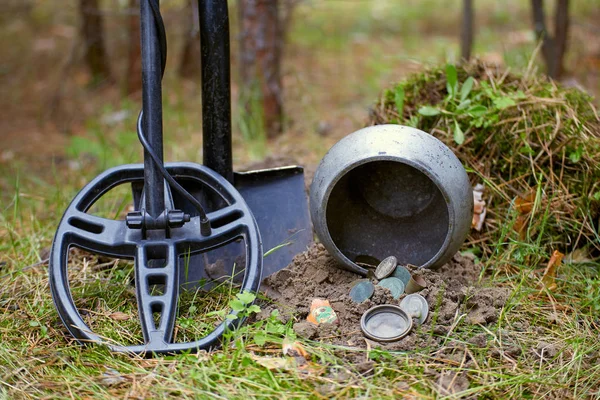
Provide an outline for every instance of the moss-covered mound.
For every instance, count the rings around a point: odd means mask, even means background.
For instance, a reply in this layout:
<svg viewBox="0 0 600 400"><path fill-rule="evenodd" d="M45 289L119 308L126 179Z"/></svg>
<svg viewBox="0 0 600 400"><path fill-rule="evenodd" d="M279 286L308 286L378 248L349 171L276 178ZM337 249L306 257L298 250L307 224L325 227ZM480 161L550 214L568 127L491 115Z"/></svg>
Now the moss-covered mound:
<svg viewBox="0 0 600 400"><path fill-rule="evenodd" d="M460 66L447 65L412 76L384 92L381 99L372 109L371 124L395 123L413 126L432 134L450 146L468 169L472 183L485 183L488 210L484 231L471 237L471 241L487 251L493 251L489 244L516 240L540 245L547 251L553 249L568 252L576 248L585 248L588 255L600 256L600 242L598 231L600 212L600 119L590 96L578 90L560 87L557 83L538 76L520 76L505 70L479 63L472 63Z"/></svg>

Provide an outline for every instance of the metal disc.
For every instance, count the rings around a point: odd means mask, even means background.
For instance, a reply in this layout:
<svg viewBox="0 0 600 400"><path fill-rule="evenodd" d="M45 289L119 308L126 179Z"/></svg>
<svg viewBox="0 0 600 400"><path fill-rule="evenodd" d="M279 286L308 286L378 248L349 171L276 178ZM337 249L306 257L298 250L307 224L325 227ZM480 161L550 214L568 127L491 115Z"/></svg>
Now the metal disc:
<svg viewBox="0 0 600 400"><path fill-rule="evenodd" d="M379 342L387 342L396 341L407 335L410 331L412 327L412 319L400 307L393 305L378 305L370 309L364 313L361 319L361 329L366 337Z"/></svg>
<svg viewBox="0 0 600 400"><path fill-rule="evenodd" d="M361 303L365 301L370 298L373 294L375 289L373 284L369 281L365 280L361 280L353 286L350 292L350 297L353 301L357 303Z"/></svg>
<svg viewBox="0 0 600 400"><path fill-rule="evenodd" d="M394 277L390 277L382 280L377 285L386 288L390 291L394 299L399 299L400 295L404 293L405 287L404 283L399 279Z"/></svg>
<svg viewBox="0 0 600 400"><path fill-rule="evenodd" d="M379 281L391 275L394 271L397 265L397 257L391 256L386 258L379 264L375 270L375 276Z"/></svg>
<svg viewBox="0 0 600 400"><path fill-rule="evenodd" d="M419 324L421 324L428 318L429 308L427 300L419 294L409 294L401 301L400 306L407 314L414 318L418 318Z"/></svg>
<svg viewBox="0 0 600 400"><path fill-rule="evenodd" d="M411 274L409 270L405 267L401 265L398 265L394 271L395 272L391 275L401 280L403 283L405 287L408 283L411 277Z"/></svg>

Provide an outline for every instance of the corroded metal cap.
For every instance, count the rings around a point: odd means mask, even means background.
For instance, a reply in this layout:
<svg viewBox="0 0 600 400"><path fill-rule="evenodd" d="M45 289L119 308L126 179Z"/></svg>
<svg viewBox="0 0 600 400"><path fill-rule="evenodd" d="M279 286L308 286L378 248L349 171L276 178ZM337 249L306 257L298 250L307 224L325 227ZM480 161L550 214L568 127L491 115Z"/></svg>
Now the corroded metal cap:
<svg viewBox="0 0 600 400"><path fill-rule="evenodd" d="M390 342L399 340L408 334L412 328L413 324L412 319L400 307L393 305L378 305L370 309L364 313L361 319L361 329L366 337L373 340L381 342Z"/></svg>

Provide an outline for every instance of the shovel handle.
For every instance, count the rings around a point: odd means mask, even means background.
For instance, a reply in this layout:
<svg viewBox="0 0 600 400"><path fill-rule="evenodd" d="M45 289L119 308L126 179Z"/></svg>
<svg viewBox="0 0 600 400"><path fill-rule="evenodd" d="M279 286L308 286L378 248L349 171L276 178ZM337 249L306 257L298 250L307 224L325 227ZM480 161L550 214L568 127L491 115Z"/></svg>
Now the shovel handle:
<svg viewBox="0 0 600 400"><path fill-rule="evenodd" d="M198 7L200 26L201 51L202 97L203 147L203 164L233 183L231 116L230 67L230 52L228 8L227 1L221 0L198 0Z"/></svg>

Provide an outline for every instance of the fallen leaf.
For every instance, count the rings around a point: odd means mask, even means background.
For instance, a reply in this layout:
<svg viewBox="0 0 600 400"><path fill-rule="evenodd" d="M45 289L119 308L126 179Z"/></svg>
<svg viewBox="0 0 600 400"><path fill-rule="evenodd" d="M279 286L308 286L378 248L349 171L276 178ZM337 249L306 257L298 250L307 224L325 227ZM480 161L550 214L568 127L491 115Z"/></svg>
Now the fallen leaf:
<svg viewBox="0 0 600 400"><path fill-rule="evenodd" d="M483 195L485 188L483 184L477 184L473 190L474 207L474 211L472 221L472 228L479 232L482 230L486 215L487 212L485 199L483 201Z"/></svg>
<svg viewBox="0 0 600 400"><path fill-rule="evenodd" d="M536 196L536 192L532 191L524 197L520 196L517 197L514 202L515 208L519 214L523 215L531 212L532 211Z"/></svg>
<svg viewBox="0 0 600 400"><path fill-rule="evenodd" d="M513 226L514 231L518 233L521 240L525 240L528 225L529 217L525 215L519 215L515 221L514 225Z"/></svg>
<svg viewBox="0 0 600 400"><path fill-rule="evenodd" d="M557 250L555 250L552 255L544 272L542 279L542 283L544 287L548 290L554 290L557 286L555 281L557 270L561 263L564 256L564 254Z"/></svg>
<svg viewBox="0 0 600 400"><path fill-rule="evenodd" d="M282 350L283 354L288 356L295 357L302 357L308 360L309 355L300 343L296 341L290 342L285 339L283 343Z"/></svg>
<svg viewBox="0 0 600 400"><path fill-rule="evenodd" d="M109 319L110 318L117 321L125 321L130 319L131 317L131 316L125 313L121 312L114 312L109 315Z"/></svg>
<svg viewBox="0 0 600 400"><path fill-rule="evenodd" d="M270 370L275 370L280 369L284 370L295 369L296 367L296 363L294 358L273 357L254 355L256 354L251 354L251 359L258 364Z"/></svg>

